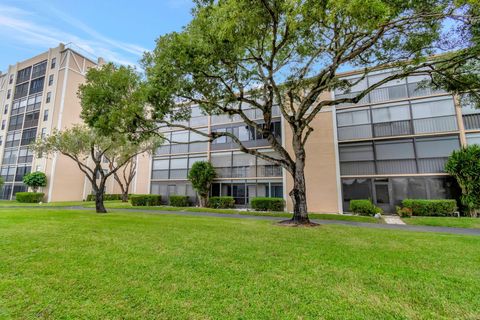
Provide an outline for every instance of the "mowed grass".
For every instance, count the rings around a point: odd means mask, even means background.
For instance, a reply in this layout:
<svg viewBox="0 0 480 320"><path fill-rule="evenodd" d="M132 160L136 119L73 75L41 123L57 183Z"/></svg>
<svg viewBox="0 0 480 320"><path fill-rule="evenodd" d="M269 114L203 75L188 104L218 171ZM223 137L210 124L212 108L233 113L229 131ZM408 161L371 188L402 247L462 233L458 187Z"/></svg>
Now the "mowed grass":
<svg viewBox="0 0 480 320"><path fill-rule="evenodd" d="M270 212L250 211L230 209L217 209L211 208L189 207L156 206L149 206L135 207L130 204L119 201L106 201L104 206L108 209L128 209L147 210L170 211L195 212L204 212L226 214L235 214L255 216L266 216L290 218L293 214L286 212ZM384 220L372 218L374 217L349 215L333 214L311 213L309 215L310 219L336 220L375 223L382 223ZM85 202L83 207L94 208L95 204L92 202Z"/></svg>
<svg viewBox="0 0 480 320"><path fill-rule="evenodd" d="M39 319L110 319L117 318L140 319L421 319L480 319L480 267L480 237L392 231L333 225L325 225L315 228L293 228L276 226L269 221L132 213L112 213L100 215L83 211L15 208L0 210L0 318Z"/></svg>
<svg viewBox="0 0 480 320"><path fill-rule="evenodd" d="M480 229L480 218L463 217L457 218L459 217L412 217L410 218L406 218L402 219L406 224L413 225L418 225L437 226L448 227L467 228L471 228Z"/></svg>

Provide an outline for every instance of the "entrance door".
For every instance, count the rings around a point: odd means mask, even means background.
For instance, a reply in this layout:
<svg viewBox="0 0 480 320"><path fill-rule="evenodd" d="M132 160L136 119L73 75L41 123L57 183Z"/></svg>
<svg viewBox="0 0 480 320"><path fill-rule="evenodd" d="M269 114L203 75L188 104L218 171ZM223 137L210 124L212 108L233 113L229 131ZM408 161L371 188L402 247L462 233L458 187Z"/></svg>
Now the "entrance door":
<svg viewBox="0 0 480 320"><path fill-rule="evenodd" d="M382 209L386 213L393 213L394 211L394 206L392 201L390 184L389 183L388 179L384 179L380 180L374 180L376 205Z"/></svg>

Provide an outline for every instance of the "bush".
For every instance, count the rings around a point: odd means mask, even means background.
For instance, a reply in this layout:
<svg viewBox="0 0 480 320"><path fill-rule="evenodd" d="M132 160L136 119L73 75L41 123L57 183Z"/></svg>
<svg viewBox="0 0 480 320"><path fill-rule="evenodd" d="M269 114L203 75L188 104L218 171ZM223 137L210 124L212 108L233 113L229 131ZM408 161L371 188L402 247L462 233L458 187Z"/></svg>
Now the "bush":
<svg viewBox="0 0 480 320"><path fill-rule="evenodd" d="M350 203L350 211L356 214L362 215L365 216L373 216L378 213L382 213L383 211L381 208L377 207L369 200L365 199L360 199L362 200L351 200Z"/></svg>
<svg viewBox="0 0 480 320"><path fill-rule="evenodd" d="M150 195L132 195L131 194L130 199L132 206L156 206L160 205L161 201L161 196L159 195L154 195L148 194Z"/></svg>
<svg viewBox="0 0 480 320"><path fill-rule="evenodd" d="M396 206L396 211L398 215L399 216L403 218L410 218L412 216L412 212L411 208L403 208L399 206Z"/></svg>
<svg viewBox="0 0 480 320"><path fill-rule="evenodd" d="M251 200L251 205L252 209L259 211L282 211L284 210L285 202L283 198L278 198L260 197L256 197Z"/></svg>
<svg viewBox="0 0 480 320"><path fill-rule="evenodd" d="M17 201L23 203L38 203L42 201L44 197L45 194L43 193L27 192L18 192L15 194L16 200Z"/></svg>
<svg viewBox="0 0 480 320"><path fill-rule="evenodd" d="M171 206L182 207L186 207L190 205L189 202L189 198L188 196L176 195L171 195L169 198L169 203Z"/></svg>
<svg viewBox="0 0 480 320"><path fill-rule="evenodd" d="M457 205L455 200L451 199L435 200L414 199L406 199L402 201L403 207L411 210L413 216L452 216L457 209Z"/></svg>
<svg viewBox="0 0 480 320"><path fill-rule="evenodd" d="M208 201L208 207L213 208L234 208L234 206L235 202L233 197L229 196L224 196L220 197L210 197Z"/></svg>
<svg viewBox="0 0 480 320"><path fill-rule="evenodd" d="M24 175L22 180L25 185L32 188L34 193L36 193L39 187L45 187L47 184L47 179L45 173L37 171L38 172L31 172L25 175Z"/></svg>
<svg viewBox="0 0 480 320"><path fill-rule="evenodd" d="M122 200L122 194L104 194L104 201ZM95 194L88 194L87 197L86 201L95 201ZM130 198L130 195L129 196Z"/></svg>

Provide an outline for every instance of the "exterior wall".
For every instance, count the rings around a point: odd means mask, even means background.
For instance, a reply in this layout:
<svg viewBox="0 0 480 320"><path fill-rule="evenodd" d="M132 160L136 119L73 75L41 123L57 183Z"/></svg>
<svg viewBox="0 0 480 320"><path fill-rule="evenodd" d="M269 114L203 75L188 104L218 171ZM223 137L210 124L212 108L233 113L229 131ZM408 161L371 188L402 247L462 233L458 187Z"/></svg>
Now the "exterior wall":
<svg viewBox="0 0 480 320"><path fill-rule="evenodd" d="M95 63L70 50L62 52L59 81L56 92L55 109L53 120L53 128L60 130L70 127L75 124L81 123L80 115L81 109L80 101L77 97L78 86L84 82L86 72L90 67L94 67ZM79 200L83 198L84 190L84 185L78 182L85 180L84 175L73 161L65 156L59 154L54 157L51 167L50 175L49 201L60 201Z"/></svg>
<svg viewBox="0 0 480 320"><path fill-rule="evenodd" d="M422 88L418 85L423 79L419 77L411 77L406 79L388 83L373 91L358 104L338 106L336 112L339 160L342 188L343 207L347 212L350 199L369 198L387 212L394 212L396 206L405 198L456 198L458 190L453 180L444 171L444 165L452 151L464 145L466 140L462 118L462 109L458 104L458 100L445 92ZM392 71L385 70L374 72L353 88L351 93L334 92L336 97L344 97L352 95L388 75ZM473 126L480 128L480 122L472 121ZM345 79L355 79L355 73Z"/></svg>
<svg viewBox="0 0 480 320"><path fill-rule="evenodd" d="M309 212L330 213L338 213L341 209L338 205L337 179L336 156L335 152L334 131L332 117L332 110L320 112L312 122L313 131L308 140L306 146L306 166L305 171L307 194L307 204ZM286 192L287 208L291 211L293 207L291 200L288 194L293 187L293 181L289 173L285 171L286 179ZM292 138L291 130L287 127L285 129L286 145L287 149L294 159L291 146L288 143Z"/></svg>

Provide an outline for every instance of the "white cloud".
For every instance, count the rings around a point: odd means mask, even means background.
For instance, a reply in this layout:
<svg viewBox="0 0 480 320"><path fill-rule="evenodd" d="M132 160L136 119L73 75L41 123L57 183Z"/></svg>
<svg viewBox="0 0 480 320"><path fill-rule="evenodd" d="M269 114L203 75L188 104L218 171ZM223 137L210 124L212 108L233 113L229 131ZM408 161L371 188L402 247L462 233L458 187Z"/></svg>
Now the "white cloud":
<svg viewBox="0 0 480 320"><path fill-rule="evenodd" d="M93 29L84 23L54 8L49 8L50 12L54 13L54 18L59 19L72 27L81 31L87 36L81 37L67 31L63 31L36 20L36 16L35 12L27 11L17 7L0 5L0 38L7 39L16 44L21 43L32 46L36 46L40 48L57 46L60 42L67 43L72 43L77 47L89 54L95 57L102 57L106 60L121 64L133 65L138 67L138 61L146 49L137 45L114 40L103 35Z"/></svg>

